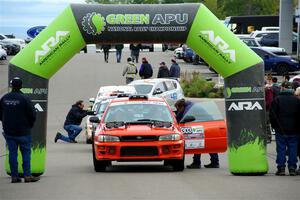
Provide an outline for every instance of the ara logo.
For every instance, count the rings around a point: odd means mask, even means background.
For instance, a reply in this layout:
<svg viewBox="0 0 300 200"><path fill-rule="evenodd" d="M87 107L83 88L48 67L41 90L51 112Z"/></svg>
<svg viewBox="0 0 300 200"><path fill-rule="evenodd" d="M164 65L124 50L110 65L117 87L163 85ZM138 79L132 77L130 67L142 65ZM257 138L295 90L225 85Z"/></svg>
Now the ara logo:
<svg viewBox="0 0 300 200"><path fill-rule="evenodd" d="M40 104L38 103L37 102L34 106L34 108L35 108L37 112L44 112L44 111Z"/></svg>
<svg viewBox="0 0 300 200"><path fill-rule="evenodd" d="M234 103L236 102L231 103L231 104L228 109L228 111L240 111L247 110L245 111L259 110L263 110L262 106L257 101L253 104L251 101L247 101L245 102L240 102Z"/></svg>
<svg viewBox="0 0 300 200"><path fill-rule="evenodd" d="M217 35L216 37L214 31L210 30L205 30L200 32L202 33L202 34L207 36L210 42L214 44L219 50L225 54L229 54L229 58L234 62L236 61L235 50L231 49L229 49L229 45L219 36Z"/></svg>
<svg viewBox="0 0 300 200"><path fill-rule="evenodd" d="M59 47L60 43L65 43L61 40L64 38L69 35L69 31L56 31L56 35L51 37L41 46L42 50L39 50L35 51L35 64L37 64L40 60L40 58L45 56L51 51L53 51L53 54ZM43 63L42 61L41 65Z"/></svg>

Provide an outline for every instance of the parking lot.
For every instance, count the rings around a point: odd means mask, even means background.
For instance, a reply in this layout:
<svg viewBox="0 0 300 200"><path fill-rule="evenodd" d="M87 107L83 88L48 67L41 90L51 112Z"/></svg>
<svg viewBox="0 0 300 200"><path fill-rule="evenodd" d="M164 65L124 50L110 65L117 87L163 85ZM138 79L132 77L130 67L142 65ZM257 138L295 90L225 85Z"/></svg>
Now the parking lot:
<svg viewBox="0 0 300 200"><path fill-rule="evenodd" d="M115 55L111 52L108 63L104 63L103 54L78 54L72 59L51 79L49 87L48 122L47 133L47 152L46 171L39 182L31 184L10 184L10 178L5 173L4 166L5 154L3 137L0 137L0 190L0 199L28 199L32 200L39 199L140 199L271 199L299 199L300 176L292 177L280 177L274 176L275 170L275 147L274 140L268 147L269 174L262 176L234 176L229 173L226 153L220 155L220 169L186 169L182 172L174 172L162 166L162 163L113 163L117 166L110 167L107 173L94 173L92 161L92 146L84 143L84 135L79 135L79 144L54 143L54 137L57 131L65 132L62 127L67 113L73 103L77 100L81 99L87 102L89 98L95 95L100 86L107 85L118 85L125 84L125 78L121 76L126 59L130 52L124 52L121 64L116 62ZM154 75L156 76L160 62L165 61L169 67L172 52L156 52L152 53L142 52L140 58L146 56L154 68ZM191 73L195 71L201 73L205 77L212 77L214 81L218 80L217 75L210 72L206 66L187 64L180 60L179 64L182 70ZM7 91L7 64L0 65L0 97ZM220 108L224 116L224 99L214 99ZM202 158L202 164L209 164L209 156L205 155ZM186 158L185 164L191 164L192 158L189 154ZM203 101L203 99L192 99L196 101Z"/></svg>

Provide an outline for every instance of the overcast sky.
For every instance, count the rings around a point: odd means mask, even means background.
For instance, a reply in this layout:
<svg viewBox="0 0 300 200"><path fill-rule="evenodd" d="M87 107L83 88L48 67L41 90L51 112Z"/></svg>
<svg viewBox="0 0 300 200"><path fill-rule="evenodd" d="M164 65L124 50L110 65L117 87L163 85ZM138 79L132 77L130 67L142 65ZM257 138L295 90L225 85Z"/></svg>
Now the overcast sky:
<svg viewBox="0 0 300 200"><path fill-rule="evenodd" d="M17 37L22 38L26 38L28 29L34 26L47 26L57 16L71 3L85 3L85 0L0 0L0 33L7 34L13 34Z"/></svg>

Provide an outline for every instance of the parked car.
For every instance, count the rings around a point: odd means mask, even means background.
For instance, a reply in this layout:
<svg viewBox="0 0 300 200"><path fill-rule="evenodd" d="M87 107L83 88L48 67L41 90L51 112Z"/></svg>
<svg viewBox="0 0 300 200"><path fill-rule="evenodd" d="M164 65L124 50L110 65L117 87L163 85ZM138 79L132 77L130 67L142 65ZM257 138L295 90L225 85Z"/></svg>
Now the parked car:
<svg viewBox="0 0 300 200"><path fill-rule="evenodd" d="M6 60L7 58L7 54L5 50L5 48L4 50L0 44L0 60Z"/></svg>
<svg viewBox="0 0 300 200"><path fill-rule="evenodd" d="M298 71L299 69L299 62L300 61L296 60L290 56L280 56L273 53L269 51L263 49L259 47L251 47L252 50L259 56L264 60L265 71L275 72L279 75L284 75L290 73L288 72Z"/></svg>
<svg viewBox="0 0 300 200"><path fill-rule="evenodd" d="M258 42L263 46L278 47L279 45L279 31L255 31L249 35L251 36L249 37L256 38L257 38ZM295 52L297 51L297 33L293 32L292 45L292 51Z"/></svg>
<svg viewBox="0 0 300 200"><path fill-rule="evenodd" d="M148 44L144 43L140 45L141 50L147 49L151 52L155 51L154 50L154 44Z"/></svg>
<svg viewBox="0 0 300 200"><path fill-rule="evenodd" d="M257 38L245 37L240 37L240 38L247 46L252 47L260 47L260 48L271 52L277 55L287 55L287 54L284 48L275 47L261 46L262 45L258 42Z"/></svg>
<svg viewBox="0 0 300 200"><path fill-rule="evenodd" d="M20 45L4 40L0 40L0 44L2 47L2 48L6 50L8 56L9 55L15 55L19 52L21 48Z"/></svg>
<svg viewBox="0 0 300 200"><path fill-rule="evenodd" d="M171 43L164 43L166 44L162 44L162 50L164 51L168 50L172 50L173 51L179 47L179 44Z"/></svg>
<svg viewBox="0 0 300 200"><path fill-rule="evenodd" d="M21 49L25 47L26 44L24 39L14 38L9 38L3 34L0 34L0 40L12 42L12 43L20 45Z"/></svg>
<svg viewBox="0 0 300 200"><path fill-rule="evenodd" d="M180 99L184 98L184 94L182 89L178 81L173 79L170 79L158 78L156 79L150 79L136 80L130 83L129 85L134 87L137 92L137 94L146 95L149 97L160 97L164 98L171 107L174 111L175 110L175 106L174 105L177 100Z"/></svg>

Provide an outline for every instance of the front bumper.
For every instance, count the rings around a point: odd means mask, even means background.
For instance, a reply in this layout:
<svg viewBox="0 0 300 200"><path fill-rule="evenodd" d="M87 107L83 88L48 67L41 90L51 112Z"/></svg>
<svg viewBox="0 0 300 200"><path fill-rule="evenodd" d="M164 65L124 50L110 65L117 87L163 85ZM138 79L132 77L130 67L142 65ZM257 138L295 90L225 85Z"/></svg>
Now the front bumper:
<svg viewBox="0 0 300 200"><path fill-rule="evenodd" d="M125 161L152 161L172 159L182 159L184 155L184 143L183 139L178 141L163 141L141 142L96 142L92 145L94 145L95 155L97 160Z"/></svg>

